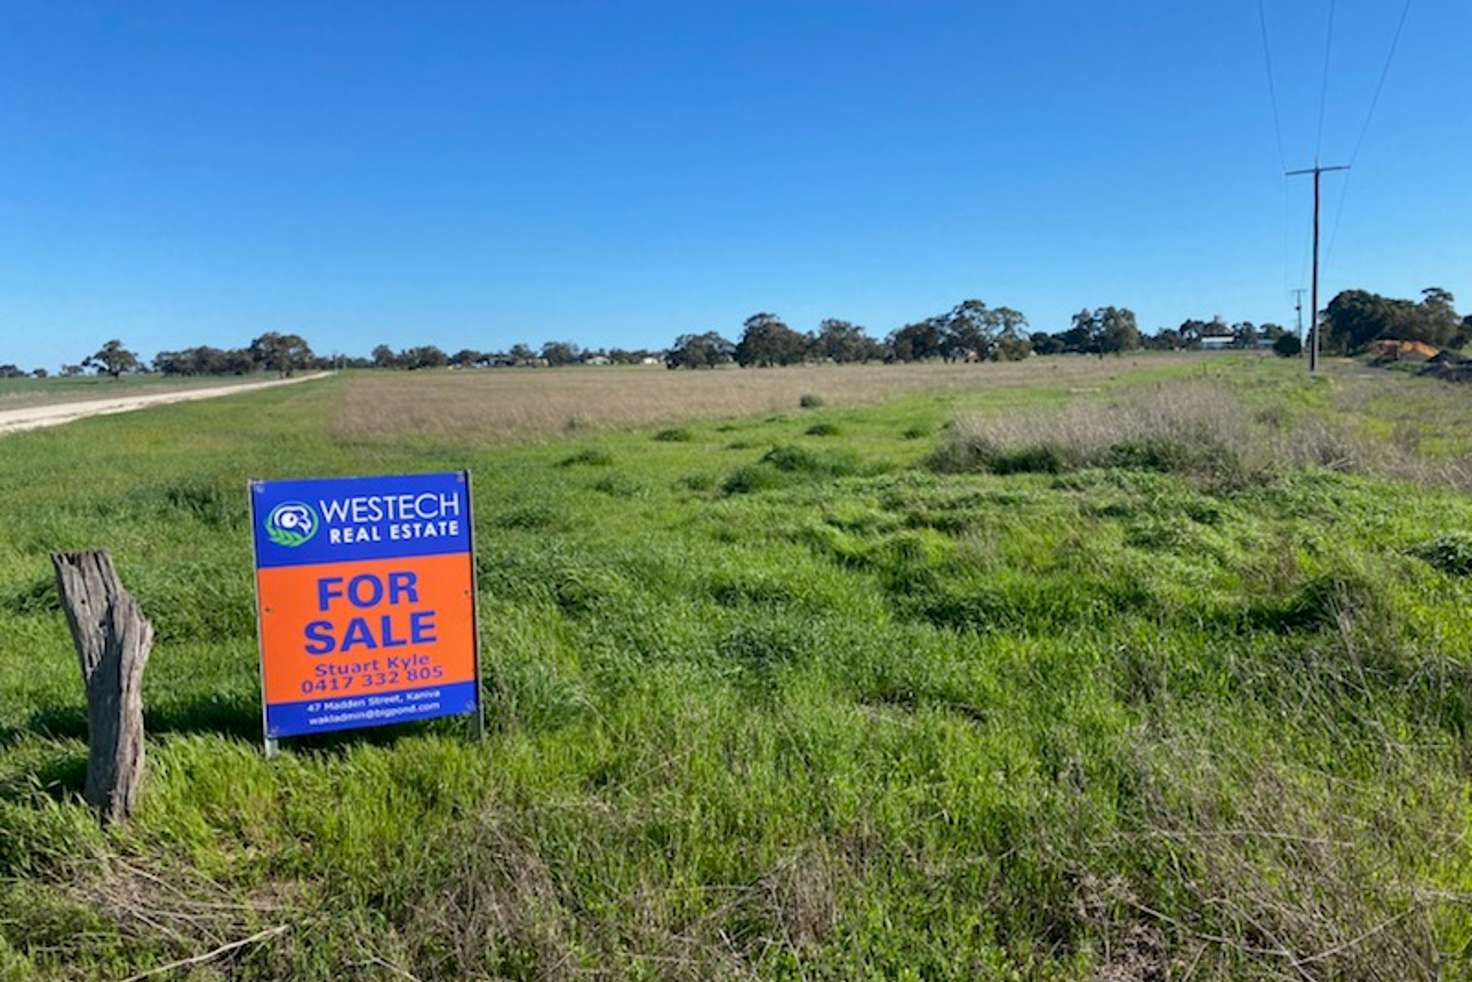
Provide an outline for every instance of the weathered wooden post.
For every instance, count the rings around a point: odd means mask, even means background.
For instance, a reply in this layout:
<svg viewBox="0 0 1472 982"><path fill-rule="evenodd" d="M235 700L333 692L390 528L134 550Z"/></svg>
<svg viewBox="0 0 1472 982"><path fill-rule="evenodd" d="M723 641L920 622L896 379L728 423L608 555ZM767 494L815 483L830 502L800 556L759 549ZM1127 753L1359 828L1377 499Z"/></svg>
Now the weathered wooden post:
<svg viewBox="0 0 1472 982"><path fill-rule="evenodd" d="M79 657L87 695L89 755L83 796L108 822L126 819L136 803L144 772L144 735L141 686L143 673L153 640L153 627L117 577L108 552L100 550L52 554L60 596Z"/></svg>

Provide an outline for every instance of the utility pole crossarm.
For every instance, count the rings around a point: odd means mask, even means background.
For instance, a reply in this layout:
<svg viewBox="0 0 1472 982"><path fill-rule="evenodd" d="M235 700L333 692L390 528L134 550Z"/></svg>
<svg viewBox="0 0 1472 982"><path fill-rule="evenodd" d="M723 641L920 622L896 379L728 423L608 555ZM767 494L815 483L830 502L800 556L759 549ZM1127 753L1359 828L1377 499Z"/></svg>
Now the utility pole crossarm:
<svg viewBox="0 0 1472 982"><path fill-rule="evenodd" d="M1285 172L1285 176L1294 176L1306 174L1348 170L1351 168L1347 165L1336 165L1334 166L1318 166Z"/></svg>

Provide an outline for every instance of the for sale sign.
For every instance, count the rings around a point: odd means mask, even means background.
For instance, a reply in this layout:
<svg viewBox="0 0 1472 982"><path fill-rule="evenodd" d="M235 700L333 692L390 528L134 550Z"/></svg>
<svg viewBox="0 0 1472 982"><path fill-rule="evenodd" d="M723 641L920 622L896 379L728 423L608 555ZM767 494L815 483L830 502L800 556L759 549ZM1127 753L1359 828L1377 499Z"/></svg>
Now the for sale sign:
<svg viewBox="0 0 1472 982"><path fill-rule="evenodd" d="M255 557L265 736L269 749L281 737L466 714L479 718L478 651L469 476L459 473L251 482L250 493Z"/></svg>

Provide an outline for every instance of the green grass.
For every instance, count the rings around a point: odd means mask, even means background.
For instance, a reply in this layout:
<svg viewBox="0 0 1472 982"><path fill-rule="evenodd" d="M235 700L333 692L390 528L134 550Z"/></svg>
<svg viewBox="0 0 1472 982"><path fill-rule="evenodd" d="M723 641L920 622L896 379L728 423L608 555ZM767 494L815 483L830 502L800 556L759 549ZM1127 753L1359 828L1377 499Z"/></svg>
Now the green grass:
<svg viewBox="0 0 1472 982"><path fill-rule="evenodd" d="M1472 497L1308 467L1223 486L1142 466L940 474L926 464L957 414L1039 412L1180 376L1179 365L1152 358L1088 396L1053 387L907 397L875 408L823 407L820 438L808 413L709 423L480 450L422 441L343 443L328 428L348 378L108 418L0 439L0 979L122 977L284 924L290 929L199 968L197 978L508 977L1059 978L1203 977L1465 977L1472 938L1467 749L1472 710L1472 581L1466 561ZM466 468L473 470L488 738L478 745L452 720L307 740L263 759L245 487L246 478ZM125 826L101 830L78 800L86 746L80 677L51 583L48 551L105 545L159 630L145 685L150 775L139 813ZM1368 434L1383 410L1341 405L1346 379L1304 380L1296 363L1225 357L1208 371L1272 427L1335 413ZM1440 452L1464 451L1471 409L1427 434ZM1441 390L1386 374L1402 414Z"/></svg>

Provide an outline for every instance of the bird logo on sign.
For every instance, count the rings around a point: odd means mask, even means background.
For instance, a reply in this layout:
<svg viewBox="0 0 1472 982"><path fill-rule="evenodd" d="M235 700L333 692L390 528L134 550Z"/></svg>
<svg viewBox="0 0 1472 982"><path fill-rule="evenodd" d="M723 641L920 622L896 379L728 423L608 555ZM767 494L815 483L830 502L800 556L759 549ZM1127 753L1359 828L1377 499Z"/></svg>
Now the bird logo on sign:
<svg viewBox="0 0 1472 982"><path fill-rule="evenodd" d="M275 506L268 515L265 522L265 530L270 541L280 546L291 547L301 546L312 538L318 530L320 524L315 510L309 505L299 502L284 502Z"/></svg>

